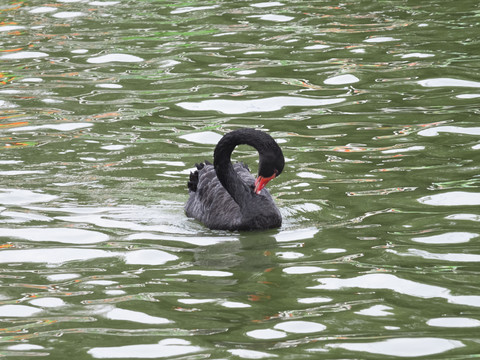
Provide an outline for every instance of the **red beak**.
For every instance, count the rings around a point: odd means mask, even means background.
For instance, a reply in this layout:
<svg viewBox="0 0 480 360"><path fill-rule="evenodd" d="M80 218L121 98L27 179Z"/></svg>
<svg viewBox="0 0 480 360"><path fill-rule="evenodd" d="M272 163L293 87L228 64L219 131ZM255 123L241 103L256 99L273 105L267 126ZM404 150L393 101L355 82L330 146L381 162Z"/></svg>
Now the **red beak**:
<svg viewBox="0 0 480 360"><path fill-rule="evenodd" d="M276 177L276 176L275 172L271 177L266 178L261 176L258 176L255 182L255 187L254 192L257 194L259 194L262 189L267 185L267 183Z"/></svg>

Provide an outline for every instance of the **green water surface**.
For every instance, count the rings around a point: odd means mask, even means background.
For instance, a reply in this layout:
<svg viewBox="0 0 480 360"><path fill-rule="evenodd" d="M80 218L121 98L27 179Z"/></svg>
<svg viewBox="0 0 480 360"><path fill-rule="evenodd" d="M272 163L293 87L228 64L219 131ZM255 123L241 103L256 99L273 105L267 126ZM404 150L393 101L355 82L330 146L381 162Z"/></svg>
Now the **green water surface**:
<svg viewBox="0 0 480 360"><path fill-rule="evenodd" d="M248 1L33 0L2 2L0 12L0 355L9 358L87 359L104 358L247 359L393 359L400 358L462 359L479 357L480 301L479 277L480 191L480 106L480 7L478 1ZM184 215L183 206L188 197L186 182L194 163L212 159L214 146L222 134L240 127L254 127L269 132L281 146L287 160L284 172L268 186L285 219L281 229L238 233L212 231ZM257 171L257 153L243 145L233 155Z"/></svg>

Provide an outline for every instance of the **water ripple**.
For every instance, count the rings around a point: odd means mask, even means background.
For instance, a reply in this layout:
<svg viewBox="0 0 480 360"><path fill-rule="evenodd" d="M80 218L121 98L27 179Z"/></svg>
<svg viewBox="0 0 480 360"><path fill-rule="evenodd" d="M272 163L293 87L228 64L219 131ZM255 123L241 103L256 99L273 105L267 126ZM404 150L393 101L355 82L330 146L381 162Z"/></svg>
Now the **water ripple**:
<svg viewBox="0 0 480 360"><path fill-rule="evenodd" d="M330 348L341 348L353 351L358 351L373 354L377 354L390 356L413 357L424 356L438 354L457 348L463 347L466 345L460 341L447 339L419 337L420 338L403 338L391 339L375 342L364 342L336 344L327 344L326 346Z"/></svg>
<svg viewBox="0 0 480 360"><path fill-rule="evenodd" d="M427 298L434 298L436 297L443 298L452 303L472 306L476 307L480 306L480 295L451 295L451 291L443 287L424 284L409 280L403 279L391 274L368 274L348 279L326 278L318 280L323 284L309 288L314 289L329 289L327 290L355 287L366 289L386 289L391 290L397 293L416 297Z"/></svg>

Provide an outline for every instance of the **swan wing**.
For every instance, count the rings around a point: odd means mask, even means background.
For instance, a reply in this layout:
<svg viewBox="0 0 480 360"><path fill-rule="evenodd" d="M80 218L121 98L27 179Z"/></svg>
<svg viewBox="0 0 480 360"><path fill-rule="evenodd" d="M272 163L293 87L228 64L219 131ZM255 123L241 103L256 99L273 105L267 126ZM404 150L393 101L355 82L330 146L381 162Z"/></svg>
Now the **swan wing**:
<svg viewBox="0 0 480 360"><path fill-rule="evenodd" d="M242 217L239 206L221 184L216 175L215 168L211 165L205 165L198 170L198 180L195 191L190 191L190 196L185 206L185 211L187 216L197 219L211 229L219 229L230 230L236 228L241 223ZM254 185L254 180L245 165L241 164L235 164L234 168L240 176L242 180L248 182L249 187Z"/></svg>

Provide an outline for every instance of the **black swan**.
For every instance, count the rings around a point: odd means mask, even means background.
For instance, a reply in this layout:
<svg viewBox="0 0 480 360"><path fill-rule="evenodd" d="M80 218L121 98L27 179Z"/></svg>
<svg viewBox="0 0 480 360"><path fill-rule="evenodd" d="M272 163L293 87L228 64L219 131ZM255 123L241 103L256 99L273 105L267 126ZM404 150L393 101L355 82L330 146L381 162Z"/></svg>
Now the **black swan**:
<svg viewBox="0 0 480 360"><path fill-rule="evenodd" d="M207 161L203 164L196 164L197 170L190 174L190 180L188 186L190 196L185 206L186 216L197 219L211 229L226 230L253 230L275 228L280 227L282 222L281 215L265 185L283 171L284 165L284 157L281 149L271 136L264 132L248 128L244 128L227 133L222 137L215 148L213 165ZM259 154L259 165L258 176L256 181L245 164L241 163L232 164L230 158L235 147L241 144L246 144L255 148Z"/></svg>

